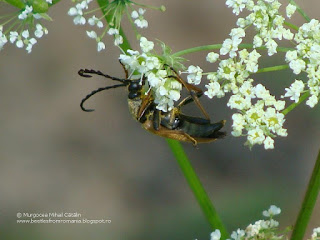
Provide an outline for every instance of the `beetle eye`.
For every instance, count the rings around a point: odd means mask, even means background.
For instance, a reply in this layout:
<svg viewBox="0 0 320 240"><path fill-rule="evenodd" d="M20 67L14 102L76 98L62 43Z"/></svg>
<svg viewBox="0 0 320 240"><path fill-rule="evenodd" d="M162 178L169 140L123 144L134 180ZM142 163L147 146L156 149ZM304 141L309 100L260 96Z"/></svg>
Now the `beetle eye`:
<svg viewBox="0 0 320 240"><path fill-rule="evenodd" d="M141 87L138 82L131 82L128 88L129 92L132 91L136 91L141 89Z"/></svg>
<svg viewBox="0 0 320 240"><path fill-rule="evenodd" d="M141 93L139 92L129 92L128 97L129 99L133 99L141 95Z"/></svg>

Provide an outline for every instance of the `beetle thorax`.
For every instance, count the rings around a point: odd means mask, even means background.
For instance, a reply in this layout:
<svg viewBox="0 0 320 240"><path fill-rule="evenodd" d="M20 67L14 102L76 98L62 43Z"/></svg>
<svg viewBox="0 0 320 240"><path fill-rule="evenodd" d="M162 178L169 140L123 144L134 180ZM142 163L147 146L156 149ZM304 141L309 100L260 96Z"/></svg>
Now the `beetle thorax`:
<svg viewBox="0 0 320 240"><path fill-rule="evenodd" d="M135 120L137 120L138 116L137 117L138 113L138 112L140 108L142 101L140 98L135 98L137 99L128 99L128 103L129 111Z"/></svg>

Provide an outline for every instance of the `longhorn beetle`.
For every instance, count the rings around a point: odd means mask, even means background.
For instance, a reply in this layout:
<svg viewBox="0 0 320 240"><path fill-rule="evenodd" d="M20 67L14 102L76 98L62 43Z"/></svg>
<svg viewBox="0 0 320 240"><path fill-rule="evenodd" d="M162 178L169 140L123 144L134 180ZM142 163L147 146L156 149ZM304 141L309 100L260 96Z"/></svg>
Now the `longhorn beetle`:
<svg viewBox="0 0 320 240"><path fill-rule="evenodd" d="M173 78L180 82L185 87L189 93L187 97L180 101L178 105L168 112L164 112L157 109L151 91L146 94L143 93L143 87L146 79L143 75L142 84L140 79L136 80L128 79L128 73L124 66L121 64L125 70L126 78L122 79L105 74L100 71L84 69L79 70L78 74L83 77L89 78L93 75L99 75L112 80L120 82L121 83L96 89L82 99L80 106L83 111L90 112L95 110L91 109L87 109L83 106L85 101L97 93L102 91L120 87L127 87L128 91L128 102L129 110L134 119L141 123L143 128L150 132L160 136L186 142L191 142L194 146L198 143L208 143L225 136L227 134L219 130L225 125L225 120L215 123L211 123L208 115L198 99L204 94L201 89L184 81L172 67L165 65L171 69L174 75L168 76L168 78ZM205 117L205 118L196 117L185 115L181 112L181 107L190 103L194 101Z"/></svg>

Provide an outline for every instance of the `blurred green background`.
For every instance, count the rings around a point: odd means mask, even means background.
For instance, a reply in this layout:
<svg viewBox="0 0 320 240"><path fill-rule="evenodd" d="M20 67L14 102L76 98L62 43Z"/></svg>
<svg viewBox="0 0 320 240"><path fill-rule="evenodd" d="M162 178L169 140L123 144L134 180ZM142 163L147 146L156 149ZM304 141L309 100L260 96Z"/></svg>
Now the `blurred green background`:
<svg viewBox="0 0 320 240"><path fill-rule="evenodd" d="M48 11L54 22L44 22L50 33L38 41L30 55L8 43L1 52L0 59L1 80L0 84L1 126L0 149L0 220L1 226L0 239L106 239L110 240L159 239L208 239L211 230L184 179L164 139L144 131L139 124L133 120L128 111L125 89L117 89L99 94L87 102L87 107L97 109L92 113L82 112L79 106L81 99L94 89L113 83L101 78L84 79L76 74L80 68L98 69L114 76L124 76L118 61L119 51L114 47L111 39L107 39L106 50L97 54L95 41L88 38L85 33L86 27L74 26L71 17L67 16L67 11L72 5L71 1L62 1ZM227 98L211 100L203 98L202 101L214 122L226 118L228 135L225 139L209 144L200 145L198 150L188 144L183 144L195 169L222 219L230 231L262 218L261 212L273 203L283 209L279 219L282 227L294 224L320 145L319 106L311 109L303 104L287 115L285 126L288 130L288 137L275 139L275 149L266 151L260 146L255 146L251 151L243 145L245 138L233 138L230 133L232 111L226 107ZM195 46L220 43L227 37L231 28L235 27L236 18L225 5L225 1L142 1L148 4L159 5L164 4L168 10L164 13L148 10L145 15L150 27L141 33L150 40L160 39L177 51ZM17 212L26 213L77 212L87 219L112 219L112 224L16 224ZM278 98L296 77L287 70L255 76L256 81L265 84ZM190 60L187 64L200 65L206 72L214 69L205 60L206 52L185 56ZM302 1L297 3L313 18L317 18L320 8L319 0ZM312 228L320 225L320 204L318 200L308 231L308 237ZM283 63L283 53L261 61L261 66L265 67ZM137 47L131 29L125 25L133 46ZM304 20L297 14L292 21L300 25ZM1 4L1 13L14 10Z"/></svg>

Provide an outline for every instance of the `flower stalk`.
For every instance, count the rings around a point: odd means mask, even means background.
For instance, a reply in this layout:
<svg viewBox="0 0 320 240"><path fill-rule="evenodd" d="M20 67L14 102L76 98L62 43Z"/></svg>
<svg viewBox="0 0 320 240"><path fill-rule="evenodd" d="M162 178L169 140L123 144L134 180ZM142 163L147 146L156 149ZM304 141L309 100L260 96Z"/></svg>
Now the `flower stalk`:
<svg viewBox="0 0 320 240"><path fill-rule="evenodd" d="M282 111L282 114L286 115L287 114L291 111L302 102L307 99L310 95L310 92L308 91L306 92L300 97L298 102L297 103L293 103L287 107L287 108Z"/></svg>
<svg viewBox="0 0 320 240"><path fill-rule="evenodd" d="M307 22L310 22L311 18L298 6L294 0L289 0L289 3L296 6L297 8L297 10L303 17Z"/></svg>
<svg viewBox="0 0 320 240"><path fill-rule="evenodd" d="M261 73L275 71L284 70L289 68L289 65L287 64L283 65L281 65L269 67L259 69L257 72L257 73Z"/></svg>
<svg viewBox="0 0 320 240"><path fill-rule="evenodd" d="M193 192L200 206L210 225L213 230L219 229L221 233L221 239L227 239L228 235L227 231L218 215L207 194L201 183L192 166L180 143L176 140L166 139L168 144L174 155L187 181L189 186Z"/></svg>
<svg viewBox="0 0 320 240"><path fill-rule="evenodd" d="M299 214L294 227L293 232L291 236L291 240L302 240L305 234L306 229L309 221L316 202L320 189L320 151L319 151L315 165L308 186Z"/></svg>

